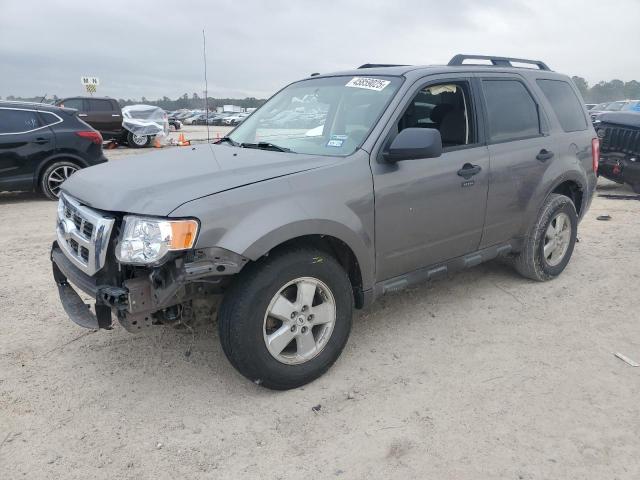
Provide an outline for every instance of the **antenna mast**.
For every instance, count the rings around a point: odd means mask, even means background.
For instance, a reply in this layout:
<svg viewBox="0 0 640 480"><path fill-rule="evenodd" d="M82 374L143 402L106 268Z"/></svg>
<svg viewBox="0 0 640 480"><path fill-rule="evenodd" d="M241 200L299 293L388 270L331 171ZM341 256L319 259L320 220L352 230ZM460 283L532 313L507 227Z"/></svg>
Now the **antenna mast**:
<svg viewBox="0 0 640 480"><path fill-rule="evenodd" d="M207 132L207 141L209 144L210 140L209 124L208 122L209 118L208 105L208 93L207 70L206 45L206 38L205 31L204 27L202 31L203 37L203 54L204 72L205 88L204 92L205 96L205 121Z"/></svg>

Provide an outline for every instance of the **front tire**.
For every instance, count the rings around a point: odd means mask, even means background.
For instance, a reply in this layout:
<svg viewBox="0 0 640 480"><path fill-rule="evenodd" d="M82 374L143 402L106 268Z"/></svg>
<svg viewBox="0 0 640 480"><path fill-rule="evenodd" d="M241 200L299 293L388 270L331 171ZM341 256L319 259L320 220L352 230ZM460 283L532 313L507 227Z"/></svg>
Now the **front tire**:
<svg viewBox="0 0 640 480"><path fill-rule="evenodd" d="M130 148L143 148L148 146L151 142L152 137L147 135L148 136L142 135L136 135L131 132L129 132L127 136L127 142Z"/></svg>
<svg viewBox="0 0 640 480"><path fill-rule="evenodd" d="M221 343L227 358L240 373L252 381L270 389L285 390L305 385L325 373L341 354L350 333L353 305L353 294L351 284L345 271L333 257L317 249L297 248L273 253L257 262L244 268L225 295L218 316Z"/></svg>
<svg viewBox="0 0 640 480"><path fill-rule="evenodd" d="M556 194L551 194L544 203L537 220L525 237L522 251L514 258L514 265L517 271L524 277L539 281L546 281L557 277L564 270L570 259L576 242L578 218L574 204L567 196Z"/></svg>
<svg viewBox="0 0 640 480"><path fill-rule="evenodd" d="M74 173L82 167L70 161L59 161L53 163L46 168L40 179L39 186L42 193L50 200L57 200L59 195L62 183Z"/></svg>

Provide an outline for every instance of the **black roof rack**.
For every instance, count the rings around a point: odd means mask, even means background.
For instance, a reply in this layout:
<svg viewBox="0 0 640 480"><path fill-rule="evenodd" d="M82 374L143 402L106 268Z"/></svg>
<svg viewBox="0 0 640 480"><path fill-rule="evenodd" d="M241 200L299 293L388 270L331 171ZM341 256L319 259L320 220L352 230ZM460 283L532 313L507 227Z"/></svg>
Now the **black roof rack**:
<svg viewBox="0 0 640 480"><path fill-rule="evenodd" d="M478 55L471 55L457 54L449 61L448 66L460 66L464 64L464 61L469 59L474 60L487 60L491 62L493 66L513 67L512 62L535 65L541 70L550 71L550 69L544 62L540 61L507 57L488 56Z"/></svg>
<svg viewBox="0 0 640 480"><path fill-rule="evenodd" d="M367 63L358 67L358 69L376 68L389 67L394 67L405 66L407 65L397 64L381 64L371 63Z"/></svg>

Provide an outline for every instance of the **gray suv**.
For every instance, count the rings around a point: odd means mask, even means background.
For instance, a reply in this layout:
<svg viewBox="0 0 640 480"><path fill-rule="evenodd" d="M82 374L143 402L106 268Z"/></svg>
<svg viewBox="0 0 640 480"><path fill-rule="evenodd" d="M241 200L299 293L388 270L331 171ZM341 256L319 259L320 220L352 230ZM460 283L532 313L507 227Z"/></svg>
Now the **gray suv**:
<svg viewBox="0 0 640 480"><path fill-rule="evenodd" d="M286 86L219 143L169 150L81 170L63 184L58 208L57 239L51 250L53 274L64 308L73 321L87 328L111 328L113 315L128 331L137 332L155 325L180 325L217 315L221 345L231 364L251 381L273 389L291 389L318 378L337 360L350 334L353 308L364 308L382 295L499 257L507 259L524 276L541 282L555 278L563 271L572 256L579 220L589 208L595 187L599 144L579 93L568 77L551 71L544 63L520 59L458 55L446 66L367 65L351 71L313 76ZM94 310L88 309L74 289L80 289L95 298Z"/></svg>

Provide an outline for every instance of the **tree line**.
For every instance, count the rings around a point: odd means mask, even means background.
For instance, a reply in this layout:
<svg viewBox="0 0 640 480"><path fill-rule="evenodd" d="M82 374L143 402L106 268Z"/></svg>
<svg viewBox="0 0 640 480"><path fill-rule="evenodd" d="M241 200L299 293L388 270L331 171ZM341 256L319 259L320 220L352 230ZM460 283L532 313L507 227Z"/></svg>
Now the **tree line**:
<svg viewBox="0 0 640 480"><path fill-rule="evenodd" d="M590 86L583 77L573 76L573 80L580 91L586 103L599 103L627 99L640 99L640 82L635 80L626 82L616 79L609 81L602 81ZM119 98L118 103L123 106L142 103L157 106L168 111L183 109L204 109L205 102L204 98L195 93L190 96L186 93L174 100L166 96L156 100L150 100L143 96L140 100ZM245 108L256 108L262 105L266 100L253 97L240 98L220 98L208 97L207 102L210 109L214 109L223 105L235 105ZM32 97L17 97L9 94L5 100L38 102L42 101L42 96ZM56 94L45 98L44 102L53 103L60 99Z"/></svg>
<svg viewBox="0 0 640 480"><path fill-rule="evenodd" d="M588 83L584 78L577 76L573 76L572 78L582 95L586 103L600 103L610 101L629 99L640 99L640 82L634 80L626 82L616 79L607 82L602 81L590 87Z"/></svg>
<svg viewBox="0 0 640 480"><path fill-rule="evenodd" d="M166 96L156 100L150 100L143 96L140 100L119 98L118 101L121 107L136 104L144 104L157 106L165 110L170 111L181 109L204 109L205 103L205 99L194 92L190 97L187 93L173 100ZM265 103L266 99L259 99L254 97L238 98L221 98L207 97L208 108L212 110L223 105L234 105L246 108L256 108ZM43 101L43 96L29 97L21 97L10 95L6 97L6 101L17 101L55 103L62 98L56 95L46 96ZM80 96L87 96L85 94Z"/></svg>

